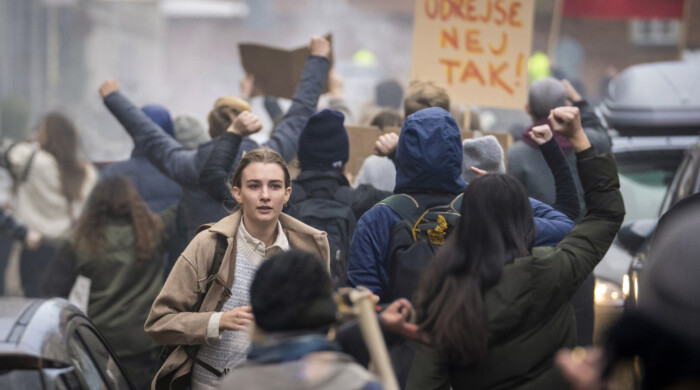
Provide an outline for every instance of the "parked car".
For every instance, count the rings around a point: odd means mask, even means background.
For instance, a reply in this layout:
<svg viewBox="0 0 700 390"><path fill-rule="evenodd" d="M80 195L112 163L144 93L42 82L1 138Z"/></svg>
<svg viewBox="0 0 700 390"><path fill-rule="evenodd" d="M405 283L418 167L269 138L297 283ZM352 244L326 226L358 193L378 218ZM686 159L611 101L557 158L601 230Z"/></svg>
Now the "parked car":
<svg viewBox="0 0 700 390"><path fill-rule="evenodd" d="M667 189L674 179L674 174L684 160L684 152L698 142L700 129L700 90L694 84L694 80L700 80L700 66L697 62L669 62L637 65L628 68L610 82L609 95L598 108L598 112L614 136L612 151L618 163L621 188L627 212L624 225L610 249L594 271L596 279L595 296L595 341L600 341L607 326L624 313L625 297L629 291L629 279L625 278L636 252L629 247L633 236L651 234L658 218L668 207Z"/></svg>
<svg viewBox="0 0 700 390"><path fill-rule="evenodd" d="M0 389L94 389L127 390L135 388L110 347L91 322L78 308L61 298L54 298L46 300L23 298L0 298Z"/></svg>
<svg viewBox="0 0 700 390"><path fill-rule="evenodd" d="M654 219L646 222L649 228L645 229L636 229L631 226L620 233L623 245L628 252L634 254L629 268L623 279L623 291L627 308L636 306L640 292L640 278L646 268L650 265L648 256L653 235L656 230L658 219ZM664 201L660 216L664 216L666 212L680 201L700 192L700 142L686 152L685 157L675 176ZM681 213L686 210L673 210L677 213ZM666 221L667 224L673 221Z"/></svg>

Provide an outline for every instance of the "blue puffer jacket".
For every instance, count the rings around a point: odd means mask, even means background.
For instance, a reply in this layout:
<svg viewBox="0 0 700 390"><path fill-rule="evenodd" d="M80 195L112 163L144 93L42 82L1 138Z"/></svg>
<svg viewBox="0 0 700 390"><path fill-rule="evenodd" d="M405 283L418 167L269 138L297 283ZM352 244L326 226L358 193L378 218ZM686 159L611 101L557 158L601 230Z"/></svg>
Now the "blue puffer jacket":
<svg viewBox="0 0 700 390"><path fill-rule="evenodd" d="M150 160L159 170L182 186L183 191L177 218L174 240L182 243L182 250L196 232L197 227L201 224L218 221L230 213L222 205L199 187L200 171L213 149L216 139L200 144L196 150L184 150L177 142L162 131L120 92L115 92L104 98L104 103L132 137L136 145L142 145L147 152ZM296 156L299 136L309 118L315 111L318 100L327 79L330 63L326 57L310 56L306 63L293 97L291 107L268 141L262 144L278 152L288 163ZM243 152L252 150L260 146L254 141L246 137L242 141L238 154L230 171L234 171Z"/></svg>
<svg viewBox="0 0 700 390"><path fill-rule="evenodd" d="M129 178L139 194L146 202L151 210L156 213L163 211L176 204L181 196L181 186L158 170L148 159L147 151L143 145L135 144L130 159L113 164L100 173L103 178L121 174ZM143 106L142 111L167 134L174 138L173 125L168 112L165 108L155 105Z"/></svg>
<svg viewBox="0 0 700 390"><path fill-rule="evenodd" d="M415 198L423 208L427 208L447 204L457 195L465 190L466 184L461 176L462 164L462 147L459 128L450 114L442 108L429 108L417 112L407 118L402 128L396 154L397 177L394 193L406 193ZM391 227L402 218L386 205L378 204L362 216L358 222L350 247L348 262L348 283L353 286L364 286L380 297L389 285L388 273L390 257L389 248ZM531 199L536 226L536 246L556 245L574 226L574 222L565 215L545 204Z"/></svg>

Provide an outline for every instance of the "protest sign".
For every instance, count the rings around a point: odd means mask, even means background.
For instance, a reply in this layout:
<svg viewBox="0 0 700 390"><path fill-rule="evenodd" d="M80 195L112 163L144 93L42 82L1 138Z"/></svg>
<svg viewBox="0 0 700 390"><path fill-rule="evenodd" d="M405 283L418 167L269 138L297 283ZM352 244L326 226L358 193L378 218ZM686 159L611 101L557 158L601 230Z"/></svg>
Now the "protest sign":
<svg viewBox="0 0 700 390"><path fill-rule="evenodd" d="M413 80L432 81L446 89L453 103L466 103L487 106L522 109L526 102L528 85L527 62L531 50L534 1L522 0L416 0L415 11L412 74Z"/></svg>
<svg viewBox="0 0 700 390"><path fill-rule="evenodd" d="M301 47L293 50L287 50L258 44L246 43L240 43L239 50L242 66L246 73L254 76L254 85L251 97L265 95L291 99L298 83L306 61L310 54L308 46ZM324 37L331 42L331 34ZM328 92L327 85L324 92Z"/></svg>

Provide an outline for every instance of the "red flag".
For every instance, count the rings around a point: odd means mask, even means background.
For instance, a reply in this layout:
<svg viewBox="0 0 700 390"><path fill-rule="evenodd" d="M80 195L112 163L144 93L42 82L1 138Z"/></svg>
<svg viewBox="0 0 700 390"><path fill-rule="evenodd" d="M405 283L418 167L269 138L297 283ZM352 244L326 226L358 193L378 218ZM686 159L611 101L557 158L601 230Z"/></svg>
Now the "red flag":
<svg viewBox="0 0 700 390"><path fill-rule="evenodd" d="M683 14L683 0L564 0L563 15L567 17L594 19L681 19Z"/></svg>

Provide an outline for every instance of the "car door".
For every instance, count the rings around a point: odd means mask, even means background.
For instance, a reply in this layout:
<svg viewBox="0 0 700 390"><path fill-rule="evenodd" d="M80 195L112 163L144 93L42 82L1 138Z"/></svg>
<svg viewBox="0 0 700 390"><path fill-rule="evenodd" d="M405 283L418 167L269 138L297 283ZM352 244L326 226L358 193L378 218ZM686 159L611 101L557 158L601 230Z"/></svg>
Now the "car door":
<svg viewBox="0 0 700 390"><path fill-rule="evenodd" d="M91 323L86 318L78 316L71 319L68 325L66 335L66 345L69 356L74 365L83 388L90 389L129 390L133 389L133 385L113 352Z"/></svg>

